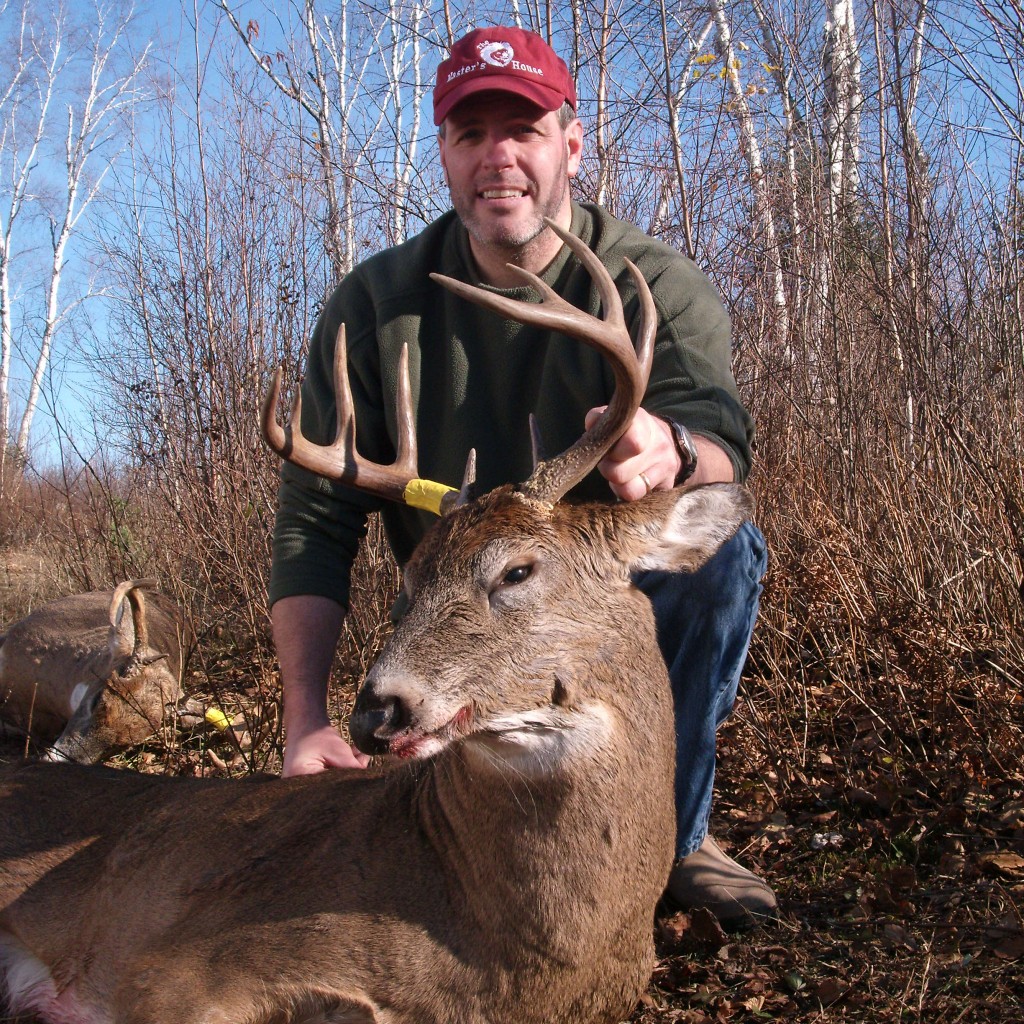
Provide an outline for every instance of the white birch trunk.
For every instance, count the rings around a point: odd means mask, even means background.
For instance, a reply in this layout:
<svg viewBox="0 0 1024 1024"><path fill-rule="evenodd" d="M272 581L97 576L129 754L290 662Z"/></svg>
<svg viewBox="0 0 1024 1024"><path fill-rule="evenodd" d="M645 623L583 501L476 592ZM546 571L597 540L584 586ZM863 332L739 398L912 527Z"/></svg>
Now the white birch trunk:
<svg viewBox="0 0 1024 1024"><path fill-rule="evenodd" d="M608 199L610 173L608 147L609 116L608 105L608 74L607 47L611 31L609 5L608 0L604 0L602 8L599 50L596 56L598 63L598 73L595 126L595 139L598 164L598 183L596 193L596 202L601 206L607 205Z"/></svg>
<svg viewBox="0 0 1024 1024"><path fill-rule="evenodd" d="M65 185L59 217L51 216L52 257L47 270L43 324L29 389L15 444L23 454L27 452L30 433L43 381L48 369L55 335L71 307L61 309L60 296L67 246L81 219L97 195L117 153L109 153L116 117L136 101L135 83L148 55L148 46L134 62L128 73L120 76L110 74L110 66L128 24L123 20L107 26L105 9L98 8L96 26L92 37L88 88L79 108L69 106L65 146ZM45 133L49 104L58 80L71 61L61 56L66 25L63 10L55 15L49 62L44 75L41 92L47 102L41 103L33 152ZM99 157L97 150L107 150L102 167L90 181L85 177ZM25 172L23 198L27 195L28 181L34 163L24 164ZM10 256L9 240L5 239L5 255Z"/></svg>
<svg viewBox="0 0 1024 1024"><path fill-rule="evenodd" d="M836 223L846 205L854 200L859 183L860 123L863 100L860 79L861 61L852 0L831 0L827 16L824 55L826 108L824 122L825 142L827 150L827 182L830 222Z"/></svg>
<svg viewBox="0 0 1024 1024"><path fill-rule="evenodd" d="M0 96L0 111L5 112L0 128L0 154L10 153L10 171L4 168L6 177L10 180L10 197L6 211L6 223L0 223L0 468L4 462L10 440L11 414L10 377L14 338L11 284L11 264L19 220L28 196L40 144L44 136L54 87L61 64L61 42L59 35L50 52L48 63L40 69L41 79L33 75L33 66L39 64L39 50L34 55L27 36L28 3L21 10L17 43L8 63L10 77ZM23 102L30 101L33 93L38 97L38 106L28 147L22 154L15 149L17 124Z"/></svg>
<svg viewBox="0 0 1024 1024"><path fill-rule="evenodd" d="M755 213L763 234L766 260L772 280L771 293L774 312L773 331L784 353L788 353L790 322L781 255L761 151L754 127L753 120L739 74L739 63L733 43L725 8L725 0L710 0L710 7L717 31L717 49L725 64L725 75L732 98L729 106L737 126L742 152L747 162L754 199Z"/></svg>
<svg viewBox="0 0 1024 1024"><path fill-rule="evenodd" d="M798 111L792 90L792 63L788 51L783 51L785 32L776 30L773 10L762 0L753 0L753 7L759 26L765 54L768 59L765 69L775 84L782 106L785 131L785 157L789 191L789 213L791 224L791 240L794 264L802 264L805 228L799 203L800 193L800 182L797 168L798 150L801 145L808 146L805 121ZM792 301L795 308L801 309L803 301L803 275L798 275L793 284Z"/></svg>
<svg viewBox="0 0 1024 1024"><path fill-rule="evenodd" d="M389 0L389 16L392 28L390 52L390 79L394 117L394 129L392 172L394 187L394 201L392 205L392 245L406 240L408 204L412 177L420 132L421 116L420 108L425 89L423 82L420 26L428 4L421 2L413 3L410 31L412 55L411 66L413 80L411 101L408 105L412 114L412 123L407 137L403 134L404 114L407 107L401 87L406 69L405 53L410 43L401 39L399 9L396 0Z"/></svg>

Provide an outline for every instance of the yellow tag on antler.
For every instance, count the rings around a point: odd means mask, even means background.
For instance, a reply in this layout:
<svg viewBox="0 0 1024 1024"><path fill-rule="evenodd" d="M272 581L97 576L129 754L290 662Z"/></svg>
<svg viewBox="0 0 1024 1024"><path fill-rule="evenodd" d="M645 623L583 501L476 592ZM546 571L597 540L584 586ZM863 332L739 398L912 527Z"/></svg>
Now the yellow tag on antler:
<svg viewBox="0 0 1024 1024"><path fill-rule="evenodd" d="M446 485L423 479L413 478L406 486L403 496L404 503L412 507L427 510L437 515L441 515L441 505L444 495L457 489Z"/></svg>

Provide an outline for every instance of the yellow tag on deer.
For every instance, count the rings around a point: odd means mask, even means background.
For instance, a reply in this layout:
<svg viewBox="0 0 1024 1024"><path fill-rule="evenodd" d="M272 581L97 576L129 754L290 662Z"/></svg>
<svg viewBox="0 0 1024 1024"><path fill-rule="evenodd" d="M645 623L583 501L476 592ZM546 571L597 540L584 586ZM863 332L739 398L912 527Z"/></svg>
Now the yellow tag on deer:
<svg viewBox="0 0 1024 1024"><path fill-rule="evenodd" d="M403 498L406 504L412 507L427 510L439 516L441 511L441 503L444 495L457 489L446 485L423 479L415 478L408 483L403 494Z"/></svg>

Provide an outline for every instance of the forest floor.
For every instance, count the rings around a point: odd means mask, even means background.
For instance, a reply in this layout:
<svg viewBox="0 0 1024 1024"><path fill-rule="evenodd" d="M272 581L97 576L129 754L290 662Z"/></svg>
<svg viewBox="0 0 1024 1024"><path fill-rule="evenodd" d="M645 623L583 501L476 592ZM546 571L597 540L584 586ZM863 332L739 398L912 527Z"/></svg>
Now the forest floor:
<svg viewBox="0 0 1024 1024"><path fill-rule="evenodd" d="M825 728L804 738L804 758L782 779L747 755L756 745L742 711L722 730L713 830L732 854L771 882L780 900L779 920L744 933L724 934L708 913L682 914L660 907L656 930L660 961L642 1005L630 1019L633 1024L786 1021L940 1022L944 1024L1024 1021L1024 777L1019 759L1010 769L966 717L942 736L943 752L911 760L899 739L866 709L850 715L844 698L825 689L814 696Z"/></svg>

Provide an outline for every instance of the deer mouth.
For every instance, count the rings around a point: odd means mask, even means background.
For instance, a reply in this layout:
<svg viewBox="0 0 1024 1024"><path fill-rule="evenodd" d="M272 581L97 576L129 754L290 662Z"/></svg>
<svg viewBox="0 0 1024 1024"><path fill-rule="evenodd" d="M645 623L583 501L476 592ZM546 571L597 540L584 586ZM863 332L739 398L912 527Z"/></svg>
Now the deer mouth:
<svg viewBox="0 0 1024 1024"><path fill-rule="evenodd" d="M404 760L413 759L421 759L434 755L468 734L472 730L474 711L471 703L462 707L445 723L438 729L425 733L416 733L411 730L404 731L392 737L388 745L388 752L392 755Z"/></svg>

